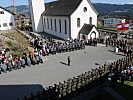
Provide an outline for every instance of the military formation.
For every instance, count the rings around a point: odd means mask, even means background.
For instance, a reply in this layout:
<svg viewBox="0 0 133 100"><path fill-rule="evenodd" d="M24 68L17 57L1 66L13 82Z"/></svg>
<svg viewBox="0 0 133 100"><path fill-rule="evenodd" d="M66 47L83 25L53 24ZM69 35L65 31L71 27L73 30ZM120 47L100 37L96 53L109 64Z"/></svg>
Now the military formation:
<svg viewBox="0 0 133 100"><path fill-rule="evenodd" d="M107 65L106 63L102 66L98 67L100 68L93 69L82 74L77 76L78 77L68 78L70 79L63 81L65 82L59 82L59 84L54 84L54 86L50 86L45 89L41 92L39 92L35 95L31 94L31 97L29 98L25 96L24 99L25 100L67 100L72 98L84 92L89 90L94 87L98 86L108 81L108 78L110 74L114 73L114 75L111 81L111 86L116 84L118 79L121 78L121 72L126 69L130 67L131 68L133 64L133 57L132 55L130 56L126 56L123 58L113 62L111 64ZM132 74L131 75L133 74L133 70L131 70ZM130 77L133 78L133 76Z"/></svg>
<svg viewBox="0 0 133 100"><path fill-rule="evenodd" d="M38 38L36 38L36 39L32 41L32 43L36 49L37 47L38 50L42 50L43 51L43 55L56 54L57 53L68 52L78 50L85 49L85 42L82 40L75 39L73 40L74 39L68 40L64 41L66 42L62 41L64 42L52 40L51 39L47 41L44 41Z"/></svg>
<svg viewBox="0 0 133 100"><path fill-rule="evenodd" d="M100 84L105 82L106 80L107 82L109 72L108 68L106 64L104 64L104 65L98 68L94 69L93 69L90 71L89 71L77 76L78 77L68 78L70 79L63 81L65 82L59 82L59 84L54 84L54 86L50 86L45 89L41 92L38 92L37 95L34 96L32 93L30 98L26 98L26 97L25 95L24 100L59 100L57 99L65 100L69 99L85 91L87 91L92 88L99 85Z"/></svg>

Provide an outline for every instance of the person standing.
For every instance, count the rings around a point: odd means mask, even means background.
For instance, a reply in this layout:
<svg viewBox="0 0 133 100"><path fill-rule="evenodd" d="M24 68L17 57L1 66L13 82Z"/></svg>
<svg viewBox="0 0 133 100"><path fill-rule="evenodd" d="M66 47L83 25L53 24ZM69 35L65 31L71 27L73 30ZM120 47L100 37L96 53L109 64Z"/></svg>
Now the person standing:
<svg viewBox="0 0 133 100"><path fill-rule="evenodd" d="M68 61L68 66L70 66L70 57L69 55L67 59Z"/></svg>

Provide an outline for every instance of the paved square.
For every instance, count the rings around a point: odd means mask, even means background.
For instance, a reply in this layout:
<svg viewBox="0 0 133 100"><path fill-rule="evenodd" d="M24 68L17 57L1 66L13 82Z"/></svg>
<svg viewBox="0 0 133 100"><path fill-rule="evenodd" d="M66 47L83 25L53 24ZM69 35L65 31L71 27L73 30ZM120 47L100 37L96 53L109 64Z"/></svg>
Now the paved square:
<svg viewBox="0 0 133 100"><path fill-rule="evenodd" d="M0 76L0 100L8 100L9 97L14 99L16 95L20 97L23 97L23 95L29 94L32 92L30 91L35 92L40 89L45 88L48 86L52 85L52 86L56 83L58 84L59 81L68 80L66 79L71 78L78 75L82 73L90 70L93 68L99 67L99 65L103 65L105 62L109 63L114 61L115 60L123 57L122 54L119 53L119 55L113 52L112 53L113 49L112 47L105 47L105 45L100 45L99 43L98 47L88 46L87 45L86 49L69 52L53 55L52 55L45 57L45 62L42 64L37 65L35 66L23 68L19 70L12 71L5 74L3 72ZM67 57L70 56L71 62L71 67L67 66ZM98 65L94 64L96 63L100 64ZM5 95L4 93L5 91Z"/></svg>

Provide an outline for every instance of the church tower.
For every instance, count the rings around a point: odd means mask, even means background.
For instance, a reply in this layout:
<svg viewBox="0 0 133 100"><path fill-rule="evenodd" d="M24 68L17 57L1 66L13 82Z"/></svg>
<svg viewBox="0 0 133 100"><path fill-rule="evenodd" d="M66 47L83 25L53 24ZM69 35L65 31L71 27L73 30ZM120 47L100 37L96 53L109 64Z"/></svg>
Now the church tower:
<svg viewBox="0 0 133 100"><path fill-rule="evenodd" d="M43 28L42 21L43 23L42 19L41 14L45 11L44 0L28 0L29 2L30 11L32 23L32 26L33 32L43 32Z"/></svg>

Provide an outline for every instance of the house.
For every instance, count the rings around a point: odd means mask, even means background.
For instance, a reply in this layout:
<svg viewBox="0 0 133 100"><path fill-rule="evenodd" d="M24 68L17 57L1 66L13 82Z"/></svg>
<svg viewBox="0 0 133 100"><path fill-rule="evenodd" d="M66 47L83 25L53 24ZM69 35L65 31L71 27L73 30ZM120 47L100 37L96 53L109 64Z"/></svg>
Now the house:
<svg viewBox="0 0 133 100"><path fill-rule="evenodd" d="M36 32L53 35L59 37L63 39L73 38L84 39L96 38L100 35L99 34L96 28L97 26L97 17L98 13L97 12L94 8L90 1L91 0L59 0L47 3L44 4L44 0L29 0L30 9L32 22L33 31ZM89 29L88 28L88 32L84 26L87 26ZM86 30L86 33L83 32L83 30ZM91 30L90 29L93 29L93 31ZM92 28L89 28L90 26ZM85 36L88 35L87 37Z"/></svg>
<svg viewBox="0 0 133 100"><path fill-rule="evenodd" d="M15 28L14 15L14 14L4 8L0 6L0 30L5 30L14 29Z"/></svg>
<svg viewBox="0 0 133 100"><path fill-rule="evenodd" d="M17 15L15 17L15 24L17 28L21 28L25 26L30 25L31 21L29 16L28 18L25 14L21 13L17 13Z"/></svg>
<svg viewBox="0 0 133 100"><path fill-rule="evenodd" d="M105 18L107 19L103 19L103 26L106 27L112 27L116 28L116 25L120 23L125 22L125 19L115 18Z"/></svg>

